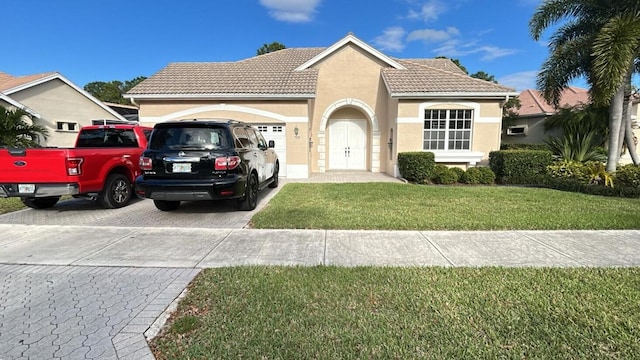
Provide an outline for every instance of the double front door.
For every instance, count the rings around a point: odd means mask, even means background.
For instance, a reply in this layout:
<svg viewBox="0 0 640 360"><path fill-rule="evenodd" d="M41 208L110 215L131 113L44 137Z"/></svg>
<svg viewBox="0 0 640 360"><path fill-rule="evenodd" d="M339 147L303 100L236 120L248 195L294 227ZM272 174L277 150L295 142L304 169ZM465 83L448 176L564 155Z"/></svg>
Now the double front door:
<svg viewBox="0 0 640 360"><path fill-rule="evenodd" d="M366 151L367 143L366 128L367 124L365 119L349 119L347 120L335 120L331 122L329 127L330 145L329 164L331 170L366 170Z"/></svg>

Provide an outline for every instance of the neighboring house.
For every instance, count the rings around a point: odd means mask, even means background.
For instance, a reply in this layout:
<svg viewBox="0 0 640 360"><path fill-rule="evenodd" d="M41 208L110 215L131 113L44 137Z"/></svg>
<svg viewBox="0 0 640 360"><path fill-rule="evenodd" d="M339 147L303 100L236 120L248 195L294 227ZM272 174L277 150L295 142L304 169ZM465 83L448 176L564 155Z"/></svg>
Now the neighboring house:
<svg viewBox="0 0 640 360"><path fill-rule="evenodd" d="M556 113L558 109L546 101L539 90L524 90L519 96L521 107L516 111L518 115L518 120L503 130L502 143L509 143L531 144L542 143L548 136L556 136L560 134L560 130L553 130L545 132L544 125L545 120ZM578 107L590 103L589 90L575 87L569 87L562 92L560 102L560 107Z"/></svg>
<svg viewBox="0 0 640 360"><path fill-rule="evenodd" d="M633 98L632 103L631 117L631 121L634 137L636 147L636 151L640 156L640 95L636 94ZM629 151L624 151L621 157L620 162L622 164L627 164L633 162L629 153Z"/></svg>
<svg viewBox="0 0 640 360"><path fill-rule="evenodd" d="M64 147L73 146L79 129L83 126L92 124L92 119L111 119L121 121L126 121L126 119L57 72L15 77L5 73L0 72L0 106L12 109L19 108L28 112L32 117L34 122L45 127L49 130L49 139L40 145Z"/></svg>
<svg viewBox="0 0 640 360"><path fill-rule="evenodd" d="M168 120L194 118L229 118L255 124L268 140L275 140L281 163L281 175L291 178L307 178L311 173L335 170L363 170L398 175L397 153L411 151L433 151L437 162L462 167L488 163L489 151L500 149L502 105L509 97L518 95L513 89L470 77L448 59L398 59L389 57L350 34L327 48L290 48L236 62L172 63L129 91L125 96L139 107L140 123L150 125Z"/></svg>
<svg viewBox="0 0 640 360"><path fill-rule="evenodd" d="M106 105L115 111L129 121L138 121L138 107L133 105L127 105L115 103L107 102L102 102Z"/></svg>

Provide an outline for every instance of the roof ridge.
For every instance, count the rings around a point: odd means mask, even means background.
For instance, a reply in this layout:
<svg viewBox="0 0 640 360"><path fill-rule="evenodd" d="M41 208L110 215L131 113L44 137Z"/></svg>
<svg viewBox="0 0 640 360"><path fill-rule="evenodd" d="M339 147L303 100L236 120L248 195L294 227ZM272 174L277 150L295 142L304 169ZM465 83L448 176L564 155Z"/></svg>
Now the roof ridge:
<svg viewBox="0 0 640 360"><path fill-rule="evenodd" d="M459 72L452 71L439 68L430 65L422 64L416 64L419 66L435 70L444 73L449 74L468 80L476 82L480 82L484 84L490 84L495 86L499 86L503 88L515 91L515 89L507 87L499 83L485 80L472 77L468 74L463 74Z"/></svg>

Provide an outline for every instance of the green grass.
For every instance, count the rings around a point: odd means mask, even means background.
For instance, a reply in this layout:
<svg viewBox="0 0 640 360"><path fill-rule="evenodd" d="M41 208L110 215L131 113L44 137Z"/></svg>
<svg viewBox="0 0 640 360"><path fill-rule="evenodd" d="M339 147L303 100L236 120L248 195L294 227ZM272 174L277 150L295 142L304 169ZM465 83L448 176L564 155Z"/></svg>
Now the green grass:
<svg viewBox="0 0 640 360"><path fill-rule="evenodd" d="M603 269L591 268L571 269L427 268L243 267L205 270L196 278L161 336L153 340L151 346L158 359L400 359L518 358L563 359L637 359L640 346L640 269Z"/></svg>
<svg viewBox="0 0 640 360"><path fill-rule="evenodd" d="M0 198L0 214L8 213L26 208L26 206L21 202L20 198Z"/></svg>
<svg viewBox="0 0 640 360"><path fill-rule="evenodd" d="M593 229L640 229L640 199L632 199L605 197L537 188L493 186L430 186L384 183L311 184L291 183L284 186L265 208L252 218L252 227L257 228L343 229L433 230L504 230L513 229L528 230Z"/></svg>

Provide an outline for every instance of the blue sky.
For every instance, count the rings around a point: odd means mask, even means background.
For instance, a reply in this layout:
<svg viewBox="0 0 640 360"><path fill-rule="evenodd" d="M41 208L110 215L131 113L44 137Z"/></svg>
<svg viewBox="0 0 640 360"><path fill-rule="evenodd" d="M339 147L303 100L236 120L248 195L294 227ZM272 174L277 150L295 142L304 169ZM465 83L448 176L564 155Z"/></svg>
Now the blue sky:
<svg viewBox="0 0 640 360"><path fill-rule="evenodd" d="M495 76L500 83L521 90L535 87L535 77L547 55L546 41L534 42L529 35L528 22L541 0L236 0L95 0L13 0L3 3L3 54L0 58L0 71L16 76L57 71L81 87L92 81L130 80L138 76L151 76L171 62L190 61L235 61L254 56L263 44L277 41L288 47L328 47L351 32L356 36L389 56L401 58L431 58L437 56L456 58L471 72L484 71Z"/></svg>

